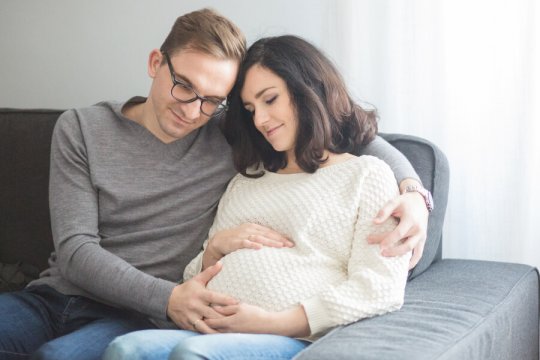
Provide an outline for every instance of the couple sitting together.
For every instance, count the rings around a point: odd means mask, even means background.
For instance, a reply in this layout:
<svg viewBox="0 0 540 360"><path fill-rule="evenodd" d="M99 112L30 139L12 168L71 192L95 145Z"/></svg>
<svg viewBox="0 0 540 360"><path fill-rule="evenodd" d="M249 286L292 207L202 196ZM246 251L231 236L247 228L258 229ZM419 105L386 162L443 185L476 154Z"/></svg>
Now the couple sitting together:
<svg viewBox="0 0 540 360"><path fill-rule="evenodd" d="M246 50L244 37L234 24L214 11L205 9L180 16L160 49L152 51L147 65L152 84L148 98L136 97L124 103L104 102L91 107L67 111L60 117L54 131L51 155L50 204L55 250L50 259L50 268L21 292L0 294L0 315L6 324L19 319L15 330L0 326L0 358L95 359L196 359L255 358L288 359L333 328L401 308L409 267L417 263L422 253L431 202L412 167L401 154L377 135L376 113L353 102L339 73L323 53L305 40L290 35L260 39Z"/></svg>

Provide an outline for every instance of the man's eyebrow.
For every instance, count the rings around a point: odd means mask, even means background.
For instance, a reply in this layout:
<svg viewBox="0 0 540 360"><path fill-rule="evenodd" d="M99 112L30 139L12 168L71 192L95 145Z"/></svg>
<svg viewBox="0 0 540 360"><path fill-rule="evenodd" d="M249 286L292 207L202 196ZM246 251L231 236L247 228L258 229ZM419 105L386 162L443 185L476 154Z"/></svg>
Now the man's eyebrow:
<svg viewBox="0 0 540 360"><path fill-rule="evenodd" d="M176 80L180 80L187 85L188 85L192 88L199 93L199 91L187 77L178 73L174 72L174 76ZM222 101L226 99L227 98L226 96L210 95L204 95L205 98L212 98L219 99Z"/></svg>
<svg viewBox="0 0 540 360"><path fill-rule="evenodd" d="M267 90L274 88L276 88L275 86L271 86L266 88L265 88L261 90L255 94L255 99L257 99L261 97ZM243 102L244 106L250 104L249 102Z"/></svg>
<svg viewBox="0 0 540 360"><path fill-rule="evenodd" d="M175 79L180 80L186 84L192 87L193 87L193 83L185 76L174 72L174 75Z"/></svg>

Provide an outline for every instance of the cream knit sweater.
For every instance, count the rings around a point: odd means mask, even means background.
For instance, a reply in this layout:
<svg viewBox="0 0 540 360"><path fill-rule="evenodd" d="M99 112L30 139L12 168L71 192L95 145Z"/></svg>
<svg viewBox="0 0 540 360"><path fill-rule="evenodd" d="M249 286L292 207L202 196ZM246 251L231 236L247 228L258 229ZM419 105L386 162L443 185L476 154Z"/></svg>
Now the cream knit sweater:
<svg viewBox="0 0 540 360"><path fill-rule="evenodd" d="M387 201L399 194L392 171L384 162L372 156L362 156L320 169L314 173L282 174L267 172L261 178L252 179L239 175L232 179L220 202L215 220L209 235L249 222L267 226L289 237L296 245L291 248L263 248L259 250L241 249L222 258L223 268L208 284L209 289L230 295L239 300L272 311L279 311L301 304L306 312L313 339L330 328L399 309L403 303L410 254L399 257L382 257L378 245L369 245L366 241L368 234L392 230L396 225L394 218L376 227L371 221ZM184 277L187 281L201 271L202 264L202 252L185 269Z"/></svg>

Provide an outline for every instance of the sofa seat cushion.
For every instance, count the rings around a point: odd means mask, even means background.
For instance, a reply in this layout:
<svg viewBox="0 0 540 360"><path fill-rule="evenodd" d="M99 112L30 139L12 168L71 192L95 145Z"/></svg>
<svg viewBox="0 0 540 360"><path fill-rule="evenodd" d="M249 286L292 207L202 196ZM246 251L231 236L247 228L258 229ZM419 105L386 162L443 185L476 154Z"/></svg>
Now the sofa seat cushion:
<svg viewBox="0 0 540 360"><path fill-rule="evenodd" d="M525 265L482 261L445 259L437 262L407 285L405 303L401 310L374 318L362 320L348 326L337 328L299 354L296 359L508 359L538 359L538 315L538 274L535 268Z"/></svg>

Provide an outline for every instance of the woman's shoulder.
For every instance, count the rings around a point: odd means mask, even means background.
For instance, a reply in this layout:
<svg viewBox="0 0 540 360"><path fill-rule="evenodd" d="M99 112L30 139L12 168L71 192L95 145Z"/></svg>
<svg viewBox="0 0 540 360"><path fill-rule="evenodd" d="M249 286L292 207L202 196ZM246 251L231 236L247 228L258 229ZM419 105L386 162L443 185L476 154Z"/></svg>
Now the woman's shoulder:
<svg viewBox="0 0 540 360"><path fill-rule="evenodd" d="M230 181L227 188L227 191L229 191L247 184L254 183L252 182L256 181L262 177L256 177L246 176L240 173L237 173ZM260 168L256 167L251 167L247 169L246 173L249 175L253 175L260 174L261 172Z"/></svg>
<svg viewBox="0 0 540 360"><path fill-rule="evenodd" d="M386 162L381 159L371 155L362 155L357 157L357 162L360 166L371 169L372 168L389 168L389 166Z"/></svg>
<svg viewBox="0 0 540 360"><path fill-rule="evenodd" d="M369 155L363 155L357 157L349 162L351 170L355 175L356 178L364 183L369 182L382 183L380 182L396 184L396 182L394 174L389 165L379 158Z"/></svg>
<svg viewBox="0 0 540 360"><path fill-rule="evenodd" d="M348 154L346 154L351 156L341 157L341 161L335 163L334 165L341 165L344 167L348 167L357 171L364 172L386 170L391 170L388 164L382 160L374 156L368 155L363 155L359 156ZM336 170L340 167L336 166Z"/></svg>

